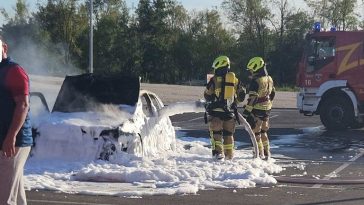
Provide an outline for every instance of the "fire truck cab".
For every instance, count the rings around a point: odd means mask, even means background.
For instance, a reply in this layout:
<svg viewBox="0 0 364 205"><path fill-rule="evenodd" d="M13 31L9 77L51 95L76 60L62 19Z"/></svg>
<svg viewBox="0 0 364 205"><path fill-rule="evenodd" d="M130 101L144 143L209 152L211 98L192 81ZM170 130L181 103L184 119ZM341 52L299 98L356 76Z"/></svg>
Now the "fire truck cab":
<svg viewBox="0 0 364 205"><path fill-rule="evenodd" d="M364 106L364 31L320 31L320 28L315 31L306 35L306 47L298 66L297 85L300 89L297 95L297 106L300 112L307 116L320 115L321 123L329 130L333 130L363 127Z"/></svg>

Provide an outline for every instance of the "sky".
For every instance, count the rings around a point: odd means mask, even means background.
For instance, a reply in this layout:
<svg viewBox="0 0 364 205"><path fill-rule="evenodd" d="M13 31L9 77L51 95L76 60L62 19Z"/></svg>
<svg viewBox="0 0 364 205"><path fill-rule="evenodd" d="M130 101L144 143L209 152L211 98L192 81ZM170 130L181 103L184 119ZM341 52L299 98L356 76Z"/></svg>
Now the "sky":
<svg viewBox="0 0 364 205"><path fill-rule="evenodd" d="M123 196L133 198L138 198L149 195L196 194L201 190L208 190L220 188L231 189L232 192L237 193L236 189L260 186L275 186L277 181L274 177L288 167L295 168L294 177L307 175L305 162L278 163L285 159L290 162L290 157L275 154L274 150L279 148L278 144L290 143L294 142L307 134L320 133L324 130L320 127L302 129L303 134L293 135L280 135L271 140L272 158L268 160L253 158L252 143L235 142L234 160L218 161L211 157L210 141L208 135L195 138L188 136L180 127L174 126L166 116L190 112L201 112L194 102L178 102L174 104L169 104L166 111L158 117L145 117L141 104L134 107L128 106L121 107L121 110L103 109L104 112L92 113L51 113L31 110L33 126L37 128L40 134L36 139L36 144L25 166L25 186L27 190L48 190L74 194ZM33 91L57 93L61 84L49 84L52 80L35 83L31 75L31 90ZM127 152L119 151L109 156L109 161L97 160L99 153L107 147L108 142L114 142L117 151L123 145L128 144ZM120 124L121 133L141 133L135 138L124 134L120 136L117 142L107 135L100 135L101 131L113 127ZM200 117L189 121L197 120L201 121Z"/></svg>

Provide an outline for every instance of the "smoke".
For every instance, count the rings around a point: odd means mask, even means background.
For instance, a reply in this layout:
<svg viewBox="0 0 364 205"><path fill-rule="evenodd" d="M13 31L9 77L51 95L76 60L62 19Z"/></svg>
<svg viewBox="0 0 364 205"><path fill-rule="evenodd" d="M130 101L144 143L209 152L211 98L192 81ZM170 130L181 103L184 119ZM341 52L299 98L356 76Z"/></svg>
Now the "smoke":
<svg viewBox="0 0 364 205"><path fill-rule="evenodd" d="M132 116L132 114L136 107L124 105L122 107L120 106L109 104L101 104L95 103L95 107L92 109L95 110L97 112L105 114L108 117L116 122L123 122L126 120L131 118Z"/></svg>
<svg viewBox="0 0 364 205"><path fill-rule="evenodd" d="M134 106L123 105L103 104L91 100L86 104L84 106L84 111L77 112L63 113L63 115L59 112L52 112L51 116L61 116L65 119L70 119L74 121L78 119L84 123L90 125L121 125L126 121L132 118L135 110ZM31 99L31 115L33 123L37 125L46 118L50 117L50 113L47 111L39 98L33 96Z"/></svg>
<svg viewBox="0 0 364 205"><path fill-rule="evenodd" d="M65 56L67 52L61 44L57 44L57 45L42 41L43 42L36 42L31 39L23 36L18 39L17 40L15 36L7 41L9 46L9 55L18 63L30 74L40 75L45 76L56 76L63 77L67 75L73 75L80 74L81 70L75 66L70 63L65 63Z"/></svg>
<svg viewBox="0 0 364 205"><path fill-rule="evenodd" d="M66 52L64 48L61 44L56 45L52 44L45 40L43 40L36 42L23 34L16 34L16 35L5 38L8 45L8 56L14 59L14 61L23 67L29 75L30 81L30 92L39 92L43 94L46 100L46 103L51 111L65 76L68 75L73 75L80 74L82 71L78 68L70 63L66 64L64 58ZM45 106L37 97L31 97L31 110L33 115L40 115L44 114Z"/></svg>

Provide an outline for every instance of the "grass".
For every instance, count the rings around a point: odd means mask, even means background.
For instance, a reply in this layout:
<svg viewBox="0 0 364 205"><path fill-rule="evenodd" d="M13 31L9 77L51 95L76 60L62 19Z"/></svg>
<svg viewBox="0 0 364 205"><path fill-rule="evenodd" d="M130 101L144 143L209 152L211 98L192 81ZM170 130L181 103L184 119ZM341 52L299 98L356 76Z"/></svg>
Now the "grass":
<svg viewBox="0 0 364 205"><path fill-rule="evenodd" d="M280 91L293 92L298 92L299 90L299 88L295 86L289 85L281 85L279 86L275 86L276 90L276 91Z"/></svg>

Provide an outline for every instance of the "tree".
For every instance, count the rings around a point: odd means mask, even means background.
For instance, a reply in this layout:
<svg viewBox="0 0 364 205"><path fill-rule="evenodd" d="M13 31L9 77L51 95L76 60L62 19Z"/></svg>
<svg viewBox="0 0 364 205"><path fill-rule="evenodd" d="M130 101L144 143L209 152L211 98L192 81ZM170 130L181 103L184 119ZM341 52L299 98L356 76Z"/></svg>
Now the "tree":
<svg viewBox="0 0 364 205"><path fill-rule="evenodd" d="M213 61L217 56L222 55L226 55L230 56L234 45L236 43L236 39L234 38L232 33L228 32L223 26L219 13L215 10L207 10L198 13L191 20L190 26L189 33L192 39L192 45L191 49L193 60L193 65L192 70L194 75L198 74L199 79L204 79L207 73L211 73L211 65Z"/></svg>
<svg viewBox="0 0 364 205"><path fill-rule="evenodd" d="M72 64L72 56L81 56L82 51L80 50L80 46L78 45L77 40L82 33L87 29L88 25L88 20L87 13L85 13L84 5L80 5L76 2L79 0L49 0L45 6L40 5L38 13L36 15L37 20L40 24L41 28L45 31L49 33L51 41L56 44L60 45L59 51L63 56L65 66Z"/></svg>
<svg viewBox="0 0 364 205"><path fill-rule="evenodd" d="M304 35L309 31L312 26L314 22L305 12L300 11L294 12L285 17L284 26L285 30L282 36L281 44L274 44L278 47L269 54L270 65L268 66L270 74L274 76L276 82L280 85L293 85L295 82L295 78L297 71L297 66L303 52L305 44Z"/></svg>
<svg viewBox="0 0 364 205"><path fill-rule="evenodd" d="M176 35L172 30L176 28L168 24L169 21L178 15L175 12L178 7L176 1L168 0L155 0L151 1L145 0L141 0L136 11L137 16L136 20L137 20L136 28L139 40L142 73L142 77L145 81L164 82L175 82L176 78L174 72L175 67L173 62L173 58L170 54L173 46L177 40Z"/></svg>
<svg viewBox="0 0 364 205"><path fill-rule="evenodd" d="M59 55L55 54L55 50L53 45L50 42L49 34L41 29L33 15L29 15L28 8L24 1L18 0L14 9L14 16L7 15L7 23L2 26L1 33L5 38L9 46L9 55L14 58L27 69L28 72L34 74L47 74L51 73L55 75L55 71L62 69L64 72L64 63L60 67L59 60ZM63 71L62 75L64 75Z"/></svg>
<svg viewBox="0 0 364 205"><path fill-rule="evenodd" d="M130 51L131 45L134 43L129 33L129 15L128 10L124 1L97 1L101 5L96 6L95 11L98 17L95 25L94 40L94 56L96 60L94 64L95 72L111 73L115 72L122 73L126 72L131 73L130 68L132 59Z"/></svg>
<svg viewBox="0 0 364 205"><path fill-rule="evenodd" d="M357 16L354 12L356 5L357 1L355 0L345 0L339 1L335 0L338 2L339 12L339 16L338 18L340 23L340 27L345 31L348 27L355 28L357 27L358 23Z"/></svg>
<svg viewBox="0 0 364 205"><path fill-rule="evenodd" d="M25 2L25 0L17 0L16 3L15 10L15 14L13 18L10 17L8 13L5 9L0 9L1 15L3 15L8 23L15 24L26 24L30 18L28 8Z"/></svg>
<svg viewBox="0 0 364 205"><path fill-rule="evenodd" d="M329 22L327 22L330 15L329 12L329 0L304 0L308 7L312 9L312 15L311 13L312 18L321 23L322 26L326 27L328 23Z"/></svg>
<svg viewBox="0 0 364 205"><path fill-rule="evenodd" d="M345 31L349 28L356 29L359 23L357 14L355 14L355 8L358 0L305 0L308 6L313 9L314 13L313 17L319 17L320 21L324 27L332 26L336 28L337 30L341 30Z"/></svg>
<svg viewBox="0 0 364 205"><path fill-rule="evenodd" d="M241 44L246 44L247 48L249 48L254 51L261 56L266 56L269 48L269 30L268 25L271 18L273 17L268 7L267 8L267 3L263 0L225 0L223 3L224 8L228 11L228 16L231 21L235 24L240 34L240 41L246 41Z"/></svg>
<svg viewBox="0 0 364 205"><path fill-rule="evenodd" d="M16 16L15 14L14 21L17 23L21 23L25 24L29 18L29 14L28 9L25 3L25 0L17 0L16 7L15 12L16 10Z"/></svg>
<svg viewBox="0 0 364 205"><path fill-rule="evenodd" d="M219 11L215 10L194 11L189 12L176 0L140 0L134 14L131 14L124 0L94 0L94 62L95 73L119 73L141 76L143 82L177 83L195 80L205 80L206 74L212 72L211 63L218 55L226 55L230 57L232 65L231 69L239 75L240 79L246 79L248 75L244 73L246 64L251 57L261 56L270 62L269 71L274 77L278 84L294 84L295 69L303 50L304 42L303 35L310 29L313 24L314 15L328 24L332 24L343 30L356 29L358 22L357 16L353 11L355 0L305 0L316 13L309 15L305 12L293 9L290 5L288 0L225 0L222 5L227 12L229 21L223 21ZM8 21L1 31L7 37L17 39L13 42L25 45L25 41L19 39L31 39L37 52L44 51L42 57L48 62L37 67L45 67L54 73L59 69L58 74L70 73L62 69L74 65L85 70L88 66L89 36L89 8L90 0L85 1L75 0L48 0L39 6L37 11L30 15L25 4L25 0L17 0L16 15L12 18L3 10L1 11Z"/></svg>

